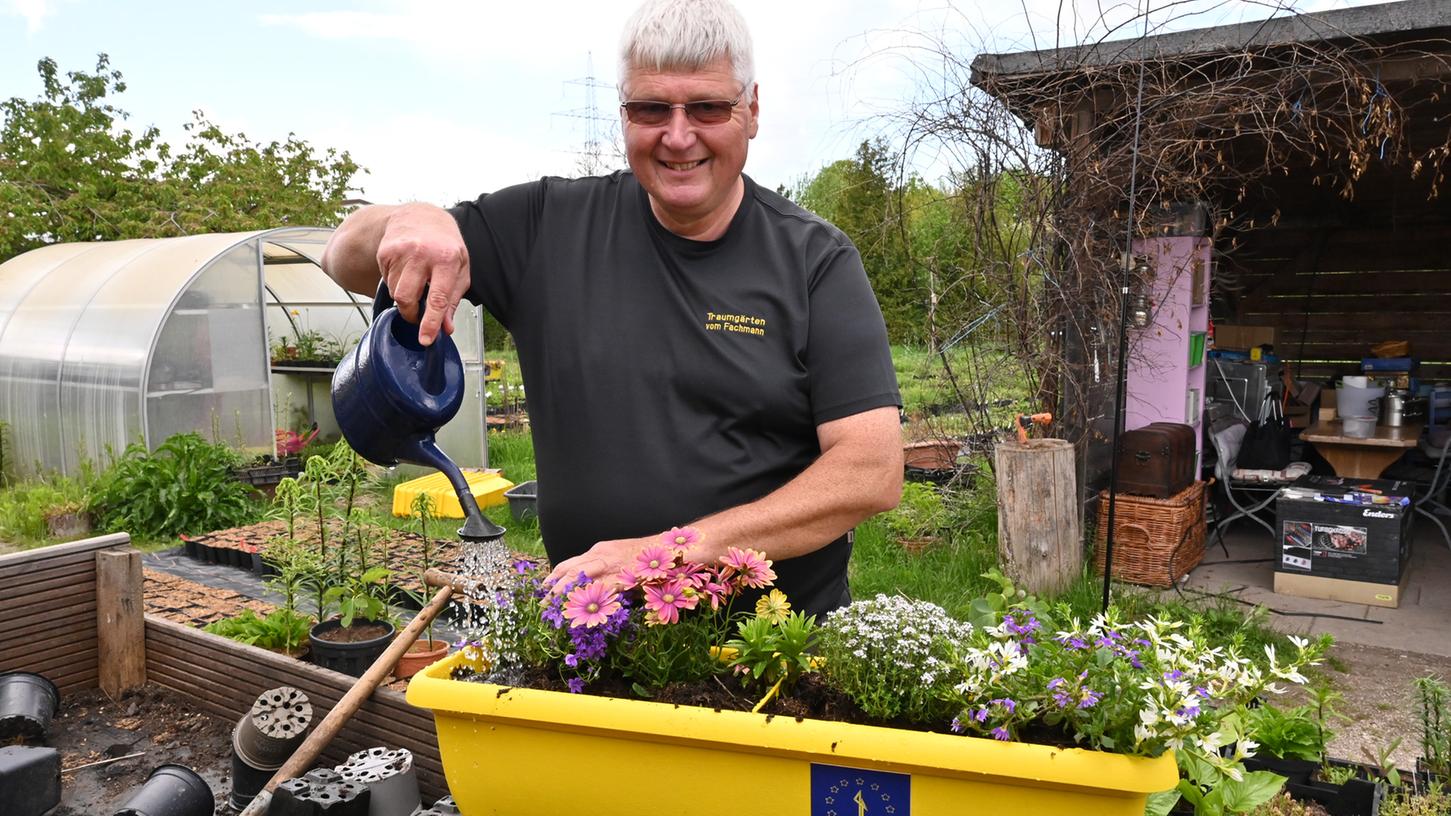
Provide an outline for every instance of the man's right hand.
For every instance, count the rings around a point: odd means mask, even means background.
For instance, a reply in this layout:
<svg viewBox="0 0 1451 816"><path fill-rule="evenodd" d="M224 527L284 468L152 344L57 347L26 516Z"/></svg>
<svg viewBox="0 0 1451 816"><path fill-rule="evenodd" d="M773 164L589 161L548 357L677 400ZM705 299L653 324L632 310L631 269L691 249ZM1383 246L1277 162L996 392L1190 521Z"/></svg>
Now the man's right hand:
<svg viewBox="0 0 1451 816"><path fill-rule="evenodd" d="M419 324L419 340L424 345L431 345L440 328L451 335L454 330L454 312L471 283L468 253L455 220L447 211L432 205L413 203L399 206L389 213L377 249L376 258L379 271L402 315L408 320ZM421 302L427 288L426 302Z"/></svg>

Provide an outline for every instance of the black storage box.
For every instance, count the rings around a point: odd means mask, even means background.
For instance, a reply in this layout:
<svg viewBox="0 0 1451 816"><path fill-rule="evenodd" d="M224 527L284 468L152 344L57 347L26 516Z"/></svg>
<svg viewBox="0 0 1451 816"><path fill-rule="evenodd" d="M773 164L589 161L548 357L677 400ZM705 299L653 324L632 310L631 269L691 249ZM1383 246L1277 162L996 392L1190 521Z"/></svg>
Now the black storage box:
<svg viewBox="0 0 1451 816"><path fill-rule="evenodd" d="M61 796L61 764L59 752L55 748L20 745L0 747L0 812L8 816L39 816L59 805Z"/></svg>
<svg viewBox="0 0 1451 816"><path fill-rule="evenodd" d="M1404 482L1316 476L1308 476L1281 490L1276 501L1276 519L1282 542L1276 565L1277 591L1281 591L1278 573L1387 585L1400 584L1409 559L1410 485Z"/></svg>

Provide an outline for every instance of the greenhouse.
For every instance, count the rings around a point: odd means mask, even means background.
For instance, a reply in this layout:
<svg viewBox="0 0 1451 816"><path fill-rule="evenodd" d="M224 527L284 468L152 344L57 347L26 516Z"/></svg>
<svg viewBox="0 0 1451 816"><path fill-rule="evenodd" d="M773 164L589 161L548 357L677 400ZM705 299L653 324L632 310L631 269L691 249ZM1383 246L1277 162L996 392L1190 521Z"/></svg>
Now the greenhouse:
<svg viewBox="0 0 1451 816"><path fill-rule="evenodd" d="M331 229L284 228L267 231L45 246L0 264L0 420L9 426L5 455L17 472L74 474L82 464L139 441L152 450L174 434L193 431L252 455L277 454L278 441L309 431L315 422L323 439L338 435L329 397L332 369L345 351L355 345L371 319L371 301L344 290L322 271L319 261ZM466 303L459 309L456 334L470 386L461 412L440 434L440 444L463 466L482 466L485 461L481 310Z"/></svg>

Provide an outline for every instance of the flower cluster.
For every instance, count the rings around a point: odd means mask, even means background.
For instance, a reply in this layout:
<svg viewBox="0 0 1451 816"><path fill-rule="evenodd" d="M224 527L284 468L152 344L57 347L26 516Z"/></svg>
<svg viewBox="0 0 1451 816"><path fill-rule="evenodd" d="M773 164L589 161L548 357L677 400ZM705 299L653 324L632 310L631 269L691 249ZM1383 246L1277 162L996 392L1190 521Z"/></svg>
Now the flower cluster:
<svg viewBox="0 0 1451 816"><path fill-rule="evenodd" d="M1323 648L1293 637L1296 654L1283 662L1271 645L1262 661L1251 660L1231 646L1209 646L1198 622L1153 618L1127 623L1099 614L1086 627L1076 621L1050 638L1033 637L1044 625L1023 609L1017 617L1008 614L1001 625L984 629L963 648L957 668L962 676L953 689L962 704L952 730L1017 740L1026 729L1051 726L1090 748L1153 756L1171 748L1191 751L1199 756L1220 758L1221 748L1237 742L1237 755L1226 759L1233 763L1255 747L1221 725L1221 720L1261 694L1282 692L1276 680L1304 684L1300 669L1317 661Z"/></svg>
<svg viewBox="0 0 1451 816"><path fill-rule="evenodd" d="M973 626L953 619L940 607L931 603L881 594L830 613L820 629L820 654L824 657L822 671L828 682L853 699L868 715L883 720L902 718L928 723L951 713L950 691L954 675L949 671L958 644L969 639Z"/></svg>
<svg viewBox="0 0 1451 816"><path fill-rule="evenodd" d="M648 696L670 682L697 680L724 671L724 666L710 651L725 639L731 600L744 589L768 587L775 577L771 562L760 552L732 547L714 564L701 564L687 557L688 549L700 543L700 532L688 527L669 530L638 553L620 573L593 581L583 573L557 586L543 578L543 567L519 569L519 580L512 593L499 599L498 608L519 610L512 616L494 612L499 629L477 640L507 644L522 666L554 666L571 691L579 692L607 675L629 684L637 694Z"/></svg>

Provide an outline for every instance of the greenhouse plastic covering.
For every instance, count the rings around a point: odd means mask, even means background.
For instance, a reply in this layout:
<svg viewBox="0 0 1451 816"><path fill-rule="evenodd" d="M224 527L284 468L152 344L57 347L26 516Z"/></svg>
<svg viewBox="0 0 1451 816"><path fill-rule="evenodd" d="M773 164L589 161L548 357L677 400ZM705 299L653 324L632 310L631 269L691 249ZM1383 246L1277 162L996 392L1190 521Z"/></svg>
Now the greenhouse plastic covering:
<svg viewBox="0 0 1451 816"><path fill-rule="evenodd" d="M274 381L268 347L309 331L349 346L356 343L372 313L370 300L344 291L316 265L331 231L313 228L286 228L271 231L45 246L0 264L0 417L9 427L4 455L18 473L55 471L73 476L83 462L138 441L153 449L174 434L193 430L251 453L274 452L275 431L286 419L274 416ZM461 308L458 339L473 380L478 374L480 323ZM459 420L478 429L454 443L482 447L482 407L476 405L473 415ZM331 417L324 371L317 411ZM475 465L482 455L465 450L460 460Z"/></svg>

